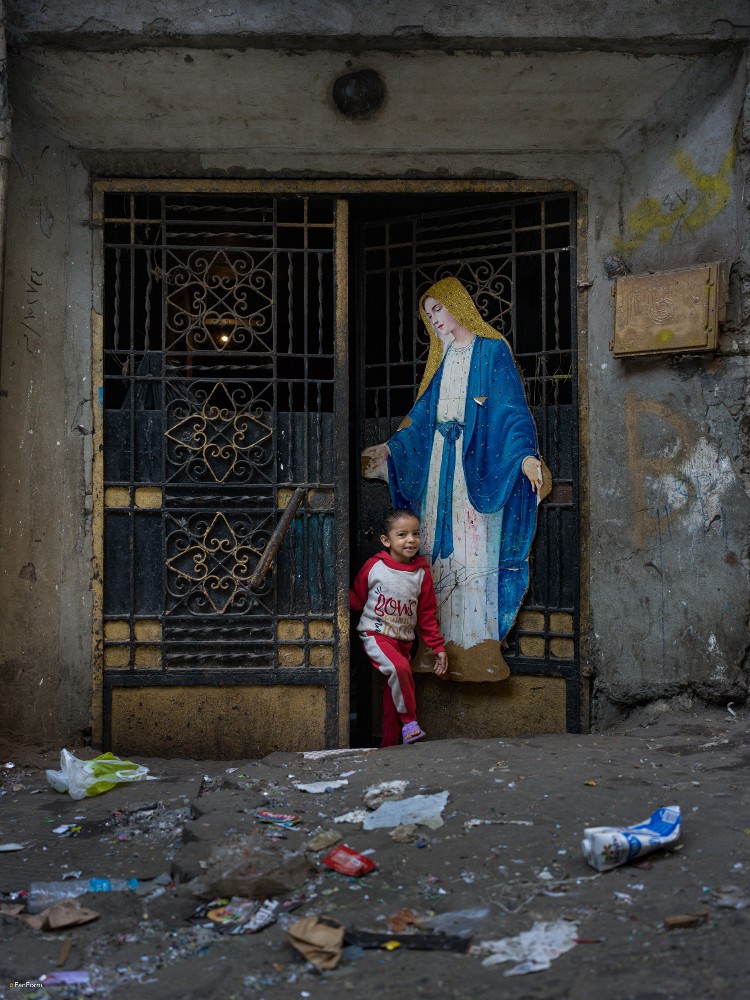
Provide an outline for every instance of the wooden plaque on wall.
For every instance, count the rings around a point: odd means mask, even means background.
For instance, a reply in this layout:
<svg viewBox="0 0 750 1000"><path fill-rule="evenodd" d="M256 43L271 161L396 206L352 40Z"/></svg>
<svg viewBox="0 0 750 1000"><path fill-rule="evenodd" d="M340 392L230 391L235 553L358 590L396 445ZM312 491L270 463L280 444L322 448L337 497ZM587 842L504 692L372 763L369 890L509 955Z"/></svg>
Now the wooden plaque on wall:
<svg viewBox="0 0 750 1000"><path fill-rule="evenodd" d="M644 275L634 275L618 278L615 287L616 304L614 337L611 347L615 356L620 357L687 352L710 352L717 348L719 327L726 299L723 262L714 262L689 268Z"/></svg>

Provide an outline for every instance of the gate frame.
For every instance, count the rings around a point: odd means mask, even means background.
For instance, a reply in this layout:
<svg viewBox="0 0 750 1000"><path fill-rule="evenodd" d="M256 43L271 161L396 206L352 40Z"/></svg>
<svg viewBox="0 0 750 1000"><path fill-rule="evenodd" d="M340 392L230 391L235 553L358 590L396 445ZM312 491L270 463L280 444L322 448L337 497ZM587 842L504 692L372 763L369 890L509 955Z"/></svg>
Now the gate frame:
<svg viewBox="0 0 750 1000"><path fill-rule="evenodd" d="M226 194L336 197L335 256L334 266L336 299L335 336L337 360L348 369L348 300L349 296L348 221L349 197L376 194L406 194L423 195L575 193L576 197L576 301L578 384L578 492L580 561L579 566L579 658L580 676L579 725L582 732L589 731L591 682L589 574L588 391L588 267L587 242L588 218L586 192L570 181L465 179L423 180L205 179L162 179L123 177L92 180L92 299L91 316L92 360L91 375L93 417L91 471L92 586L92 731L95 744L101 744L107 727L104 715L105 688L103 626L103 549L104 529L103 406L93 396L103 385L104 245L104 197L105 193ZM348 581L337 580L338 680L337 726L326 725L330 734L337 733L339 747L349 746L349 685L350 679ZM348 565L348 476L343 476L337 527L337 566L341 574ZM347 378L340 404L349 409ZM347 452L340 448L336 464L347 463ZM334 710L334 704L328 704L326 712Z"/></svg>

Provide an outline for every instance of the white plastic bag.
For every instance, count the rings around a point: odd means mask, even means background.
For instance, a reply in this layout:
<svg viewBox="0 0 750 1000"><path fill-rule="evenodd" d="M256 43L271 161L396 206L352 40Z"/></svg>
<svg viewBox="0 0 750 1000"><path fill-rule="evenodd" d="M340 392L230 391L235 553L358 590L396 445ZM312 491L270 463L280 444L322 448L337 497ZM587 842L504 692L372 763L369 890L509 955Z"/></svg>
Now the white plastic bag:
<svg viewBox="0 0 750 1000"><path fill-rule="evenodd" d="M57 791L68 792L73 799L80 799L100 794L113 788L120 783L144 780L148 775L148 768L119 758L111 753L106 753L91 760L81 760L64 748L61 752L60 771L46 770L48 783Z"/></svg>

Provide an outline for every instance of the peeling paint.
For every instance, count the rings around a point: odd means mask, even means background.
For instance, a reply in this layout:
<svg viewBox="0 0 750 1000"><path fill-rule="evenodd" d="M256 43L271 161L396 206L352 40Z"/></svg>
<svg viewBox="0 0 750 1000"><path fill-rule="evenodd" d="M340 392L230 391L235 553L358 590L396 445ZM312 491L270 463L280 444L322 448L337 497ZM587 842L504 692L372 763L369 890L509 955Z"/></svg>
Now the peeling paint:
<svg viewBox="0 0 750 1000"><path fill-rule="evenodd" d="M680 515L689 532L707 531L713 522L722 517L722 499L727 491L736 485L736 479L730 459L719 452L718 448L705 438L701 438L685 460L677 465L678 475L665 474L657 477L646 477L647 494L650 498L649 512L653 517L656 510L661 510L669 516Z"/></svg>

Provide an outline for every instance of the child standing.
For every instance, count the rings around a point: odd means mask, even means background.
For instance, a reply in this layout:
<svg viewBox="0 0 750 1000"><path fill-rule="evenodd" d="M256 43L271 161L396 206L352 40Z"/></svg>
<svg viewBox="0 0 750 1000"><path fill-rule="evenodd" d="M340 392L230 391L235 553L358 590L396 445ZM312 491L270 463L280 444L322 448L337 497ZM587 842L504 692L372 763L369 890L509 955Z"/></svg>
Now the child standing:
<svg viewBox="0 0 750 1000"><path fill-rule="evenodd" d="M425 643L436 655L434 671L439 677L446 673L448 664L444 641L436 619L436 600L430 571L426 560L418 555L420 523L418 517L406 510L393 510L384 517L381 539L384 549L367 561L357 575L350 593L350 608L362 613L357 629L368 657L386 679L383 694L383 722L381 747L397 745L400 736L404 743L414 743L426 735L417 722L414 683L409 656L415 636L414 627L418 624Z"/></svg>

